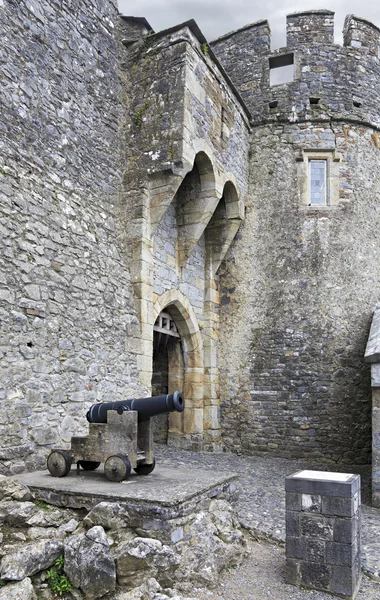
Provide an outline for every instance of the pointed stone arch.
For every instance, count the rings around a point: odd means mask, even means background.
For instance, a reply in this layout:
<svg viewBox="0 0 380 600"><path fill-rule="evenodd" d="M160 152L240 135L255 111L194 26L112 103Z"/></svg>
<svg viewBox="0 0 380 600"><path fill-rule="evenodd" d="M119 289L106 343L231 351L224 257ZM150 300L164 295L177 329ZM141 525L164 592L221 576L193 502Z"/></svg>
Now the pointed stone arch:
<svg viewBox="0 0 380 600"><path fill-rule="evenodd" d="M203 423L204 401L203 385L204 377L204 360L203 341L196 316L187 297L178 290L167 290L155 302L153 308L154 323L163 310L170 312L178 329L183 347L185 367L184 372L184 384L183 391L185 399L185 409L183 414L173 413L169 414L169 421L168 444L198 450L202 449L203 437Z"/></svg>
<svg viewBox="0 0 380 600"><path fill-rule="evenodd" d="M210 276L214 277L230 246L244 218L244 204L239 197L239 192L235 184L230 179L224 184L223 195L210 220L206 230L206 244L208 260L208 266L210 270Z"/></svg>
<svg viewBox="0 0 380 600"><path fill-rule="evenodd" d="M178 252L179 266L183 267L188 259L194 247L199 240L208 224L218 203L220 198L220 194L217 189L215 168L211 159L206 152L202 150L196 154L192 170L186 176L176 194L177 204L178 242ZM187 193L189 186L196 186L195 193Z"/></svg>

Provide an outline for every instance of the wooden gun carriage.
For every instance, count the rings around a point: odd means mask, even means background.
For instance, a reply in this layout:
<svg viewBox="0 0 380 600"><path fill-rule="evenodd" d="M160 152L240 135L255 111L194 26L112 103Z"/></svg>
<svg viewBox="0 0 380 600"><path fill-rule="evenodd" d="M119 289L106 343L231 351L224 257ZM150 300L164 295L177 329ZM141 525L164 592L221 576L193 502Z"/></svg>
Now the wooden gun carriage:
<svg viewBox="0 0 380 600"><path fill-rule="evenodd" d="M72 437L70 450L53 450L47 459L47 466L51 475L55 477L65 477L70 471L73 463L77 463L77 469L94 470L104 463L104 471L107 478L111 481L122 481L128 478L132 468L138 475L147 475L152 472L155 466L153 447L153 437L151 417L156 415L175 411L182 412L184 408L184 400L182 394L177 391L173 393L160 396L105 403L93 404L86 415L89 422L89 434L85 437Z"/></svg>

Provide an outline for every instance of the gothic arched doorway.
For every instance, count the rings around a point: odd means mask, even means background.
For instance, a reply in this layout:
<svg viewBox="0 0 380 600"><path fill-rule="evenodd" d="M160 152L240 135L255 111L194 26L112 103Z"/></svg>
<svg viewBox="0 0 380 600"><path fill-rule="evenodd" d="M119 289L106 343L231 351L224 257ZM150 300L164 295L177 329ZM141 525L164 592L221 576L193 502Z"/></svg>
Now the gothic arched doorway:
<svg viewBox="0 0 380 600"><path fill-rule="evenodd" d="M157 299L154 305L154 322L157 323L157 317L163 312L168 313L174 322L180 337L180 344L181 354L175 369L176 362L168 362L168 387L171 392L171 385L183 392L185 400L185 408L183 413L170 413L168 417L168 445L200 451L203 447L204 382L204 365L203 342L197 319L189 301L179 290L168 290Z"/></svg>
<svg viewBox="0 0 380 600"><path fill-rule="evenodd" d="M182 344L180 335L174 319L170 313L170 306L169 310L161 311L155 322L153 330L153 359L152 382L152 396L173 393L177 390L183 391L184 383L184 360ZM169 423L170 416L166 414L153 417L154 441L158 443L166 444L168 439ZM181 419L181 414L176 416Z"/></svg>

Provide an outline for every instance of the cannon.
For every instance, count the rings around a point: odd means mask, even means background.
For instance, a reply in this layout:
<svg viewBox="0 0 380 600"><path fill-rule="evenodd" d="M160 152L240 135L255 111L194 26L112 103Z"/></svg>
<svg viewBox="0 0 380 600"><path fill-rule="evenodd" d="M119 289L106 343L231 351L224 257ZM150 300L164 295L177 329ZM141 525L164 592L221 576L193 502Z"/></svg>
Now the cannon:
<svg viewBox="0 0 380 600"><path fill-rule="evenodd" d="M99 403L92 405L88 411L86 416L89 423L89 434L85 437L72 437L70 450L54 449L50 454L47 461L47 467L51 475L55 477L64 477L70 472L72 464L76 463L78 473L81 468L86 471L95 470L104 462L104 472L108 480L118 482L128 479L132 469L139 475L147 475L152 472L155 467L155 462L153 448L153 435L151 417L161 414L176 411L181 413L184 409L184 399L181 392L177 391L171 394L146 398L130 399L115 402Z"/></svg>

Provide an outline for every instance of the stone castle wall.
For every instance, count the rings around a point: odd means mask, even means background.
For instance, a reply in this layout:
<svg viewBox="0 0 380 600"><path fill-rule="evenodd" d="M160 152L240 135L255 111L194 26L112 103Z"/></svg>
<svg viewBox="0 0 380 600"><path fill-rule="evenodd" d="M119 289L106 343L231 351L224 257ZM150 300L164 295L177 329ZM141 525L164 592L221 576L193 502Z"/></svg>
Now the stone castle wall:
<svg viewBox="0 0 380 600"><path fill-rule="evenodd" d="M44 466L51 445L66 445L74 431L78 434L85 425L86 406L94 401L117 399L140 392L135 358L126 348L128 333L137 322L119 217L118 192L121 176L119 152L120 89L119 85L116 28L118 19L116 1L72 0L61 4L53 0L6 1L0 7L0 38L2 103L0 121L0 198L1 221L0 291L1 337L0 360L0 471L5 473Z"/></svg>
<svg viewBox="0 0 380 600"><path fill-rule="evenodd" d="M51 446L67 445L72 434L81 434L87 404L145 393L151 383L153 328L156 312L175 305L180 332L190 350L183 387L187 400L185 420L174 434L191 448L220 448L220 412L226 446L239 452L279 454L349 462L367 462L370 449L370 377L362 359L373 307L380 293L379 248L379 123L380 31L374 25L352 16L346 20L343 47L333 44L333 13L324 10L289 15L287 47L271 52L269 23L262 21L220 38L209 46L194 22L152 35L145 19L118 19L116 1L71 0L62 6L54 0L8 1L0 2L2 104L0 122L0 194L2 250L0 258L0 313L2 321L0 355L0 473L43 467ZM328 160L330 196L327 207L307 206L307 160L316 154ZM270 70L294 63L294 80L286 84L270 86ZM238 230L226 261L218 268Z"/></svg>
<svg viewBox="0 0 380 600"><path fill-rule="evenodd" d="M125 16L124 46L126 55L121 65L126 109L122 134L125 162L123 198L127 236L131 249L131 270L142 331L136 345L141 378L149 386L152 375L152 353L153 329L157 306L170 312L177 325L183 344L185 369L183 387L186 403L183 420L171 415L169 430L170 443L195 449L214 449L220 445L218 358L218 337L219 301L215 273L244 216L244 201L247 189L249 132L248 114L211 52L202 45L202 36L193 21L156 34L146 35L146 27L142 22L140 34L128 26L133 20Z"/></svg>
<svg viewBox="0 0 380 600"><path fill-rule="evenodd" d="M245 453L269 453L292 457L306 456L331 461L366 462L370 455L371 416L370 375L363 358L372 312L380 294L379 244L380 184L378 177L380 158L378 134L377 85L380 61L372 43L378 28L356 19L346 22L346 31L362 25L367 35L351 35L352 46L331 46L331 13L318 14L288 17L288 49L295 55L295 80L288 84L260 88L261 93L254 92L255 73L269 71L268 48L258 52L267 42L268 26L263 22L237 34L237 42L233 53L234 34L221 41L220 61L238 60L240 37L245 36L244 60L253 68L243 76L243 65L231 67L230 74L246 99L253 114L250 181L245 224L227 258L221 278L221 379L222 425L227 447ZM325 156L329 164L330 206L309 206L306 190L308 157L312 156ZM319 31L319 43L311 43L312 27ZM278 98L278 106L270 110L268 101ZM353 99L361 96L362 107L354 107ZM320 98L319 104L310 104L309 97ZM213 49L218 53L218 42Z"/></svg>
<svg viewBox="0 0 380 600"><path fill-rule="evenodd" d="M346 120L361 123L365 122L380 127L380 95L377 84L380 74L379 48L380 44L380 29L371 23L349 14L345 22L343 47L334 43L333 13L329 11L311 11L287 16L287 46L274 51L270 49L270 29L268 21L261 21L226 35L211 43L213 50L226 69L252 114L252 123L258 125L264 122L281 122ZM270 72L282 66L290 65L292 60L294 67L294 80L284 85L270 85Z"/></svg>

